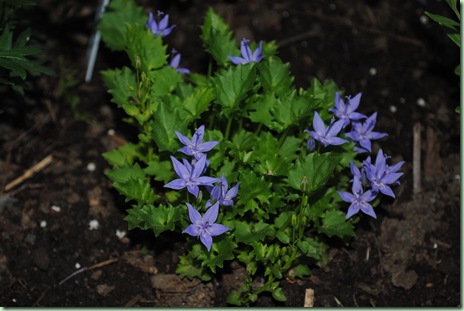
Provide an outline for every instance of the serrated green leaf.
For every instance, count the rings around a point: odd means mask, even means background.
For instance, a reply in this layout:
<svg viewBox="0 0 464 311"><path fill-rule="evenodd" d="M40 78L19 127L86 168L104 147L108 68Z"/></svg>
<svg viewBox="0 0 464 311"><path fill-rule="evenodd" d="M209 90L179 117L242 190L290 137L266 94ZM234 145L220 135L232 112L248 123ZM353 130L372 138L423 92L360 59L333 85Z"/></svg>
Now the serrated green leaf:
<svg viewBox="0 0 464 311"><path fill-rule="evenodd" d="M283 94L288 92L291 88L293 81L293 77L290 72L290 67L289 63L283 64L279 57L267 57L258 64L259 75L258 76L261 83L263 87L265 92L273 93L278 94Z"/></svg>
<svg viewBox="0 0 464 311"><path fill-rule="evenodd" d="M239 200L240 204L246 204L252 201L257 200L262 203L269 203L269 199L271 195L270 189L272 185L272 183L265 180L263 176L259 177L252 171L239 171L240 191L240 198Z"/></svg>
<svg viewBox="0 0 464 311"><path fill-rule="evenodd" d="M235 256L233 252L236 247L237 249L237 244L233 242L231 237L229 234L228 236L214 237L213 242L210 253L206 251L199 255L199 259L203 261L202 266L206 266L214 273L216 273L216 267L223 268L224 261L231 260L235 258Z"/></svg>
<svg viewBox="0 0 464 311"><path fill-rule="evenodd" d="M152 229L154 232L157 237L164 231L173 231L177 224L186 212L186 209L177 207L160 205L156 207L151 204L138 204L128 210L128 215L124 218L128 222L129 230L138 227L144 230Z"/></svg>
<svg viewBox="0 0 464 311"><path fill-rule="evenodd" d="M188 122L185 118L180 118L179 105L176 108L176 103L173 98L164 98L165 101L160 104L156 113L155 119L152 124L152 137L158 147L159 151L175 151L178 147L178 139L175 133L176 130L181 133L185 133Z"/></svg>
<svg viewBox="0 0 464 311"><path fill-rule="evenodd" d="M130 179L143 179L146 177L145 173L142 169L138 163L131 165L127 164L122 166L115 167L112 169L106 172L106 174L113 182L117 182L122 183L126 182Z"/></svg>
<svg viewBox="0 0 464 311"><path fill-rule="evenodd" d="M189 119L194 120L198 119L203 112L207 111L211 103L214 98L214 94L212 88L201 87L197 87L194 92L183 101L184 108L190 115Z"/></svg>
<svg viewBox="0 0 464 311"><path fill-rule="evenodd" d="M229 62L228 55L235 55L238 50L234 39L228 25L224 21L220 15L219 15L210 7L206 13L204 23L201 28L202 30L201 38L206 51L208 51L215 60L219 66L223 66Z"/></svg>
<svg viewBox="0 0 464 311"><path fill-rule="evenodd" d="M112 101L119 107L121 107L129 105L130 99L135 96L135 90L137 90L137 84L135 74L128 67L124 67L121 69L106 70L101 72L102 78L107 88L109 93L112 94Z"/></svg>
<svg viewBox="0 0 464 311"><path fill-rule="evenodd" d="M150 161L149 160L147 167L143 169L146 174L154 177L154 180L158 181L167 182L173 179L172 162L170 161L160 161L158 157L153 157L155 158Z"/></svg>
<svg viewBox="0 0 464 311"><path fill-rule="evenodd" d="M122 166L133 163L135 159L143 158L142 154L140 153L139 146L131 143L128 143L114 150L109 151L104 153L103 156L106 161L113 166Z"/></svg>
<svg viewBox="0 0 464 311"><path fill-rule="evenodd" d="M231 67L227 70L223 70L213 78L214 89L214 93L217 100L218 104L222 106L221 115L228 115L232 112L238 110L240 102L245 99L252 86L255 79L256 72L254 63Z"/></svg>
<svg viewBox="0 0 464 311"><path fill-rule="evenodd" d="M126 50L134 68L141 68L143 71L148 73L149 71L163 67L167 61L167 56L166 54L167 46L163 45L162 36L154 36L149 29L142 25L135 24L127 26L127 46Z"/></svg>
<svg viewBox="0 0 464 311"><path fill-rule="evenodd" d="M261 221L257 223L236 222L235 227L235 238L238 243L243 243L248 244L253 241L260 241L264 239L267 235L273 235L274 229L268 224Z"/></svg>
<svg viewBox="0 0 464 311"><path fill-rule="evenodd" d="M143 12L143 8L137 6L136 2L132 0L112 0L103 15L99 25L99 29L101 34L102 39L109 48L116 51L123 50L126 46L126 24L138 24L143 25L148 21L148 17Z"/></svg>
<svg viewBox="0 0 464 311"><path fill-rule="evenodd" d="M305 157L302 161L297 160L296 165L289 171L288 180L288 184L292 187L298 190L304 190L310 193L312 193L325 184L332 173L341 160L341 156L328 153L321 154L315 153L311 153Z"/></svg>
<svg viewBox="0 0 464 311"><path fill-rule="evenodd" d="M175 69L170 66L165 66L158 70L150 71L147 74L150 79L152 84L151 89L152 92L151 95L156 96L170 95L177 87L177 85L183 81L180 73Z"/></svg>
<svg viewBox="0 0 464 311"><path fill-rule="evenodd" d="M197 260L188 255L183 255L179 257L179 263L175 272L182 278L186 277L191 280L195 278L198 278L206 282L211 280L212 276L204 271L204 269L198 265ZM194 245L195 247L200 245Z"/></svg>
<svg viewBox="0 0 464 311"><path fill-rule="evenodd" d="M144 179L133 179L131 178L127 180L120 182L113 182L113 187L117 189L119 193L124 194L126 202L133 200L137 201L139 203L153 204L155 200L159 198L159 196L154 194L153 190L149 182L146 178Z"/></svg>
<svg viewBox="0 0 464 311"><path fill-rule="evenodd" d="M335 236L342 238L347 236L350 237L354 237L355 233L353 229L353 225L349 221L344 218L346 218L346 214L340 211L336 210L328 210L323 214L322 219L322 225L319 229L320 232L325 234L330 237Z"/></svg>

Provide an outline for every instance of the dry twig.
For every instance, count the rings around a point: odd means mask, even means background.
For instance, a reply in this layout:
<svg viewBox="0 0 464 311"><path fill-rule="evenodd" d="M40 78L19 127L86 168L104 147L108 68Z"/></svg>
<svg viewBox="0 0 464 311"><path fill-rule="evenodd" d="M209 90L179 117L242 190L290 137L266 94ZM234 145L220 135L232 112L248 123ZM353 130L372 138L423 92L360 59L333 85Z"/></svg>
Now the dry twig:
<svg viewBox="0 0 464 311"><path fill-rule="evenodd" d="M6 185L4 189L5 193L6 192L10 190L27 179L31 177L36 173L42 170L43 169L53 161L53 159L52 155L49 155L43 159L38 163L33 166L24 172L22 175Z"/></svg>

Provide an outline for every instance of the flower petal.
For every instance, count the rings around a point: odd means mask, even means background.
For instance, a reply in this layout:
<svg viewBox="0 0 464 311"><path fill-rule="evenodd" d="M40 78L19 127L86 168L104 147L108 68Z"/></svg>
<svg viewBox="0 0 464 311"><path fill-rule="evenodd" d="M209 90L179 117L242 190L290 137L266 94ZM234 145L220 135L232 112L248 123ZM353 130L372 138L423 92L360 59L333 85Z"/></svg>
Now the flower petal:
<svg viewBox="0 0 464 311"><path fill-rule="evenodd" d="M216 220L218 216L219 208L219 202L217 202L214 204L205 212L204 217L203 219L205 223L213 224Z"/></svg>
<svg viewBox="0 0 464 311"><path fill-rule="evenodd" d="M223 234L223 233L228 231L232 229L228 227L221 224L214 224L212 225L211 226L209 230L209 234L210 232L211 236L217 236Z"/></svg>
<svg viewBox="0 0 464 311"><path fill-rule="evenodd" d="M203 223L203 219L199 212L189 203L186 203L186 204L188 208L189 217L192 223L198 225Z"/></svg>
<svg viewBox="0 0 464 311"><path fill-rule="evenodd" d="M200 234L200 239L203 244L204 244L208 251L210 251L212 244L212 239L211 235L206 232L204 232Z"/></svg>

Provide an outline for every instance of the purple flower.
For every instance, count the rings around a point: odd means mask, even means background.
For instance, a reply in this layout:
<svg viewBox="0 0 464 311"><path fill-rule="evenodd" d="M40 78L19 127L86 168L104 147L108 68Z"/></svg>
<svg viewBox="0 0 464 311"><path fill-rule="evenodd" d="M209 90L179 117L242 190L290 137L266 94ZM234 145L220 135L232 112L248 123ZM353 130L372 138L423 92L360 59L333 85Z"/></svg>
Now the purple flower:
<svg viewBox="0 0 464 311"><path fill-rule="evenodd" d="M359 122L352 122L352 130L346 134L350 139L359 143L362 148L355 147L355 150L359 152L367 152L372 150L371 140L379 139L389 135L385 133L375 132L373 130L376 122L377 112L375 112L362 124Z"/></svg>
<svg viewBox="0 0 464 311"><path fill-rule="evenodd" d="M241 64L245 64L253 62L260 62L264 56L261 55L262 49L262 41L260 41L259 46L254 52L252 52L248 44L248 40L246 39L242 39L241 44L241 53L242 57L234 56L228 56L228 57L233 63L237 65Z"/></svg>
<svg viewBox="0 0 464 311"><path fill-rule="evenodd" d="M230 189L228 189L228 183L224 175L222 175L218 184L212 188L211 192L211 196L214 201L219 202L220 205L225 206L230 206L234 204L233 200L231 199L234 198L237 194L240 183L238 183L233 187ZM212 204L209 200L207 206Z"/></svg>
<svg viewBox="0 0 464 311"><path fill-rule="evenodd" d="M205 176L199 176L204 172L205 168L206 160L206 155L204 155L192 165L188 161L183 158L183 164L173 157L171 157L175 171L180 178L167 183L164 187L178 190L187 187L188 192L198 197L200 185L206 186L210 186L219 179Z"/></svg>
<svg viewBox="0 0 464 311"><path fill-rule="evenodd" d="M154 18L152 12L150 12L149 15L149 20L147 24L146 25L151 31L154 35L155 36L162 35L160 36L164 37L170 34L175 25L168 27L169 19L169 14L167 14L157 23ZM165 13L158 11L158 16L161 16Z"/></svg>
<svg viewBox="0 0 464 311"><path fill-rule="evenodd" d="M375 199L377 193L374 193L370 190L363 192L363 190L360 179L356 175L353 180L352 193L338 191L339 195L346 202L351 203L346 216L346 220L361 210L364 213L376 219L376 215L372 206L369 202Z"/></svg>
<svg viewBox="0 0 464 311"><path fill-rule="evenodd" d="M220 235L225 232L231 230L230 228L221 224L216 224L219 208L219 203L217 202L208 209L205 213L203 218L200 214L191 204L187 203L186 204L188 207L189 217L192 223L181 233L186 233L192 236L199 236L201 241L206 247L210 251L212 244L212 237Z"/></svg>
<svg viewBox="0 0 464 311"><path fill-rule="evenodd" d="M359 107L360 100L362 93L359 93L352 98L347 97L347 102L346 106L338 91L335 99L335 108L328 109L333 112L340 120L344 120L344 127L350 124L351 120L355 121L367 117L362 114L354 111Z"/></svg>
<svg viewBox="0 0 464 311"><path fill-rule="evenodd" d="M370 156L364 161L363 165L365 169L366 176L369 181L373 192L376 193L380 192L391 197L396 198L392 190L389 185L399 183L398 180L404 173L397 173L398 169L406 162L402 161L392 166L388 166L386 163L386 158L381 148L378 152L376 159L375 164L371 164Z"/></svg>
<svg viewBox="0 0 464 311"><path fill-rule="evenodd" d="M215 141L201 142L203 141L205 125L201 125L195 132L191 140L177 131L175 132L179 139L185 146L178 150L179 151L187 155L192 156L197 160L198 160L203 156L205 152L209 151L216 146L219 142Z"/></svg>
<svg viewBox="0 0 464 311"><path fill-rule="evenodd" d="M180 68L178 67L180 63L181 58L181 54L176 52L174 49L172 52L172 57L170 62L169 65L170 66L175 69L181 74L190 74L190 70L189 70L185 68Z"/></svg>
<svg viewBox="0 0 464 311"><path fill-rule="evenodd" d="M316 140L321 142L325 147L329 145L340 145L347 142L347 140L341 138L335 137L341 130L345 121L340 120L333 122L326 128L324 123L317 112L315 112L313 121L313 125L314 131L306 130L304 131L307 132Z"/></svg>

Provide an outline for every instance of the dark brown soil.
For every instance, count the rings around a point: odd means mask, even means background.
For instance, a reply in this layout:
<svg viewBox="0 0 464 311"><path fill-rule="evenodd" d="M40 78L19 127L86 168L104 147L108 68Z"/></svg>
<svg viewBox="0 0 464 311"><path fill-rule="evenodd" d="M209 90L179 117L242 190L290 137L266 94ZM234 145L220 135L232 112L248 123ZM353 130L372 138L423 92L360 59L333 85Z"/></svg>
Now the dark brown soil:
<svg viewBox="0 0 464 311"><path fill-rule="evenodd" d="M276 40L280 47L280 58L291 63L297 86L307 87L311 78L332 79L349 94L363 92L361 111L367 114L378 111L377 130L391 135L380 143L393 162L405 160L401 185L395 188L397 200L383 200L376 220L363 216L357 228L357 236L349 246L335 242L330 252L330 261L326 266L314 267L312 276L292 283L285 280L281 283L288 298L285 303L277 303L269 296L261 296L255 306L303 307L306 292L314 290L314 306L456 307L461 305L460 286L460 136L459 115L453 111L459 104L459 78L452 73L459 62L459 50L433 21L420 22L425 10L452 17L452 12L443 1L336 0L332 1L219 1L181 0L175 1L139 1L148 9L166 11L177 26L167 42L183 54L183 66L195 71L204 71L207 58L201 48L199 29L206 7L211 4L232 25L238 39ZM35 12L37 40L44 44L47 64L57 72L57 77L44 77L33 80L23 99L3 87L0 124L0 306L84 307L165 306L226 306L227 294L243 276L243 270L236 263L226 268L210 283L180 280L174 274L178 257L182 252L182 236L168 235L164 241L156 239L152 233L135 230L128 232L124 218L127 206L104 175L107 165L100 155L133 138L134 131L121 121L122 115L113 105L97 72L90 84L83 83L86 66L85 54L96 7L95 1L40 0ZM412 194L413 127L417 122L422 127L422 188L419 194ZM124 55L112 53L102 46L96 67L97 71L122 65L126 61ZM11 189L7 185L50 154L51 162ZM65 277L83 266L88 269L60 284ZM89 229L96 219L99 228Z"/></svg>

